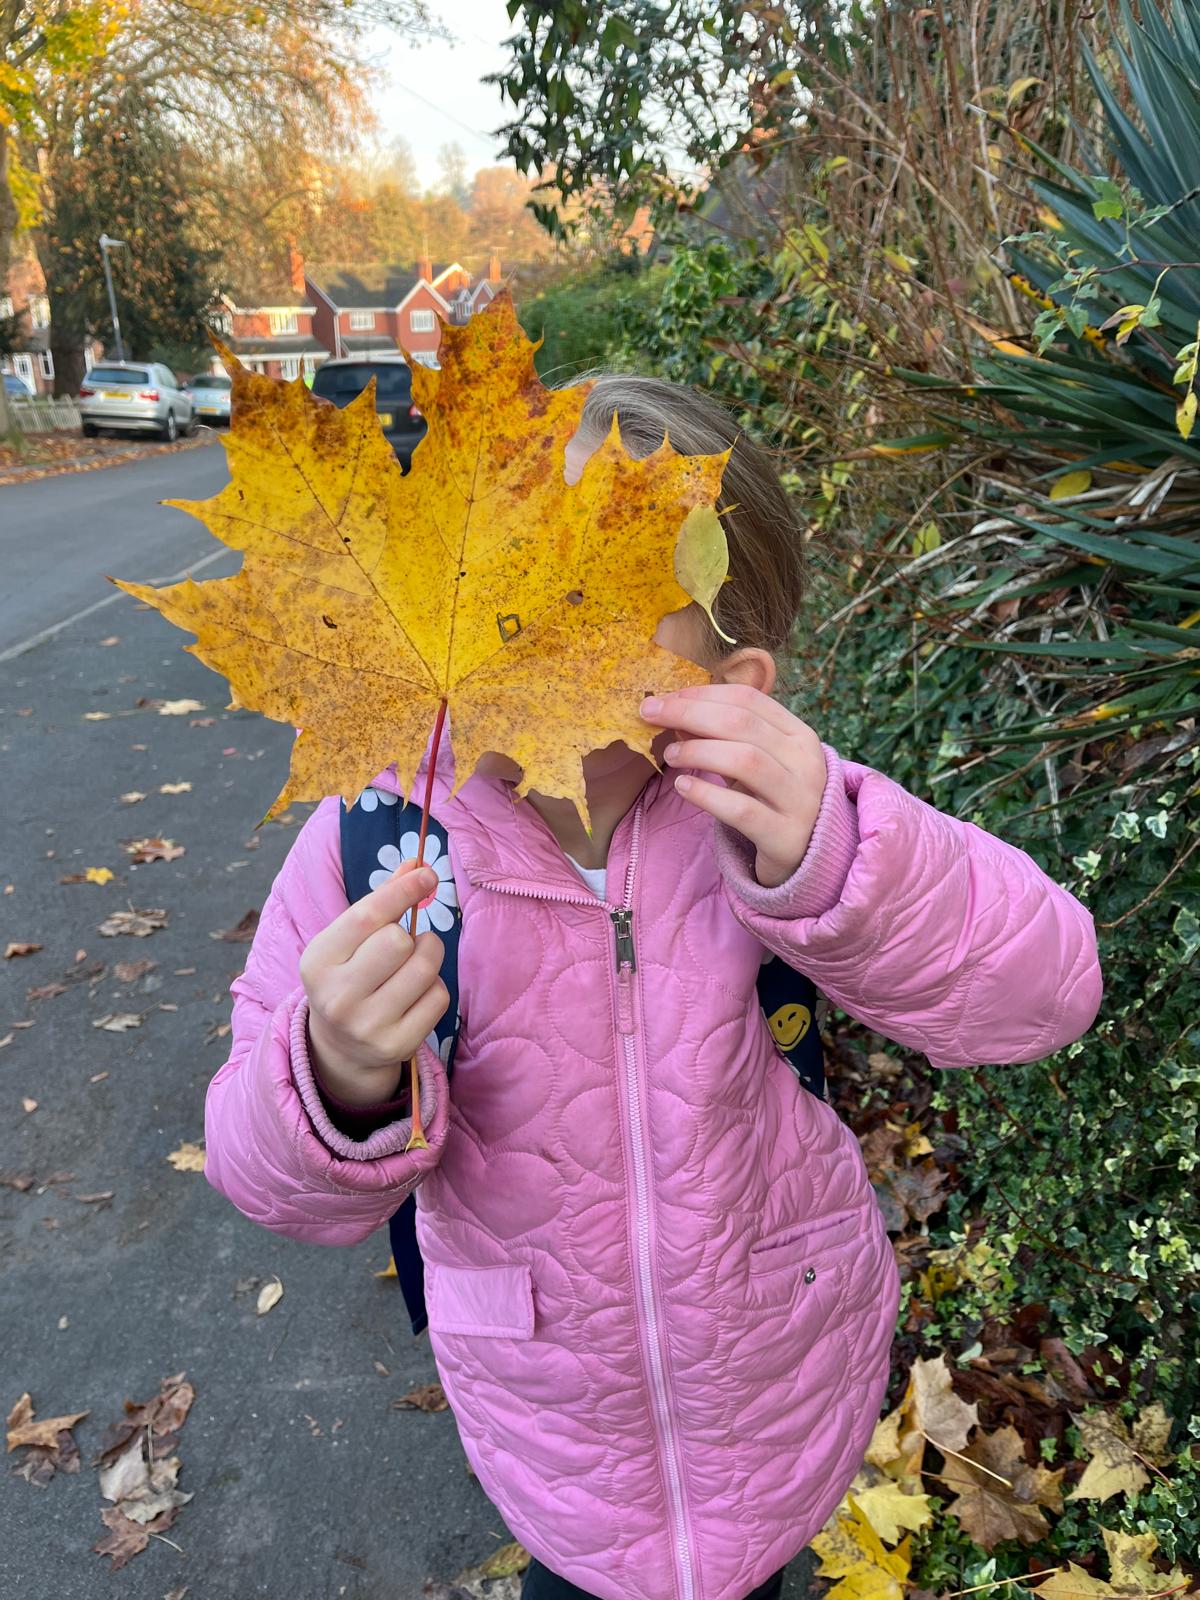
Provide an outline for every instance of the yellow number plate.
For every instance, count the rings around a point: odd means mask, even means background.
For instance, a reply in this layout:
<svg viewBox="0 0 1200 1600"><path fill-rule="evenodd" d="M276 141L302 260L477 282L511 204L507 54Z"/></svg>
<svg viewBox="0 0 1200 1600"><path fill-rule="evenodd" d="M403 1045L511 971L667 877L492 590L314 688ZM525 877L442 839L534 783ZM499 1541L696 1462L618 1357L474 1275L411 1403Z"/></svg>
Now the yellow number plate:
<svg viewBox="0 0 1200 1600"><path fill-rule="evenodd" d="M393 413L378 412L378 419L382 427L386 428L391 426L393 422Z"/></svg>
<svg viewBox="0 0 1200 1600"><path fill-rule="evenodd" d="M106 400L125 400L128 396L128 391L102 391L102 397Z"/></svg>

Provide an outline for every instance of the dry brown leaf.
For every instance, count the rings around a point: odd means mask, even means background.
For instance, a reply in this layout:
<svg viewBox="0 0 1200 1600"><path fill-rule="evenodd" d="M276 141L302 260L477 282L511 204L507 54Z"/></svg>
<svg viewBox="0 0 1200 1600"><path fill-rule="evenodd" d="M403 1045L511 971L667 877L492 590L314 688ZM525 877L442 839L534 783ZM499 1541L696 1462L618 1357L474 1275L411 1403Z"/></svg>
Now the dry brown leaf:
<svg viewBox="0 0 1200 1600"><path fill-rule="evenodd" d="M133 790L121 794L119 798L122 803L127 804L135 804L146 798L146 792Z"/></svg>
<svg viewBox="0 0 1200 1600"><path fill-rule="evenodd" d="M159 714L164 716L185 715L204 711L205 707L198 700L186 699L164 700L157 707Z"/></svg>
<svg viewBox="0 0 1200 1600"><path fill-rule="evenodd" d="M0 1173L0 1187L8 1187L20 1192L25 1192L32 1187L36 1179L36 1174L30 1171Z"/></svg>
<svg viewBox="0 0 1200 1600"><path fill-rule="evenodd" d="M252 941L258 924L260 912L255 908L251 908L243 916L236 925L229 929L209 933L211 939L232 943L247 943Z"/></svg>
<svg viewBox="0 0 1200 1600"><path fill-rule="evenodd" d="M668 443L639 461L623 450L616 422L573 486L564 480L564 448L577 431L590 383L545 389L506 292L482 314L444 330L438 370L413 367L413 394L429 428L408 474L402 474L378 422L371 388L342 410L322 405L303 387L248 372L225 352L234 387L234 423L227 450L232 482L208 502L177 502L244 557L237 576L158 589L122 582L120 586L198 637L189 651L230 680L233 703L303 729L291 745L291 773L269 816L293 802L339 792L351 801L380 769L396 761L403 788L409 788L440 708L448 705L457 784L470 777L484 751L501 751L523 768L519 790L571 798L585 817L582 756L619 740L648 757L655 732L638 713L643 694L707 681L707 673L652 643L659 620L696 599L710 603L724 575L724 534L714 508L728 454L682 457Z"/></svg>
<svg viewBox="0 0 1200 1600"><path fill-rule="evenodd" d="M72 1430L89 1412L86 1408L80 1412L35 1420L31 1398L26 1391L16 1402L7 1418L7 1452L26 1444L49 1449L55 1446L59 1433Z"/></svg>
<svg viewBox="0 0 1200 1600"><path fill-rule="evenodd" d="M111 719L111 713L100 711L92 711L83 714L83 720L96 721Z"/></svg>
<svg viewBox="0 0 1200 1600"><path fill-rule="evenodd" d="M911 1371L912 1393L912 1415L914 1423L934 1446L944 1451L962 1451L970 1432L978 1423L977 1406L965 1404L953 1391L951 1376L943 1353L934 1358L914 1362Z"/></svg>
<svg viewBox="0 0 1200 1600"><path fill-rule="evenodd" d="M203 1172L205 1164L205 1151L198 1145L191 1142L185 1142L177 1149L171 1152L166 1158L177 1171Z"/></svg>
<svg viewBox="0 0 1200 1600"><path fill-rule="evenodd" d="M98 928L100 934L107 937L126 935L137 937L147 937L167 924L167 911L161 908L130 909L112 913Z"/></svg>
<svg viewBox="0 0 1200 1600"><path fill-rule="evenodd" d="M170 1507L151 1522L141 1525L127 1517L115 1506L101 1507L100 1516L110 1533L91 1547L93 1552L110 1558L109 1573L119 1571L135 1556L147 1548L152 1535L165 1533L177 1517L177 1507Z"/></svg>
<svg viewBox="0 0 1200 1600"><path fill-rule="evenodd" d="M123 1032L140 1026L143 1020L141 1014L129 1013L108 1014L93 1020L92 1026L106 1031Z"/></svg>
<svg viewBox="0 0 1200 1600"><path fill-rule="evenodd" d="M169 783L164 783L159 786L159 792L166 795L173 795L192 791L192 782L184 781Z"/></svg>
<svg viewBox="0 0 1200 1600"><path fill-rule="evenodd" d="M441 1385L436 1383L416 1387L392 1402L393 1409L416 1409L430 1413L440 1412L448 1409L448 1402Z"/></svg>
<svg viewBox="0 0 1200 1600"><path fill-rule="evenodd" d="M157 962L148 958L143 958L135 960L116 962L112 969L114 978L121 983L132 983L157 966Z"/></svg>
<svg viewBox="0 0 1200 1600"><path fill-rule="evenodd" d="M134 1436L149 1432L152 1456L156 1460L173 1454L181 1430L195 1397L194 1388L181 1372L163 1379L159 1391L147 1402L125 1401L123 1419L110 1426L96 1459L96 1464L109 1464L123 1452Z"/></svg>
<svg viewBox="0 0 1200 1600"><path fill-rule="evenodd" d="M54 981L47 984L28 988L26 992L27 1001L39 1001L56 997L66 992L66 985L59 982Z"/></svg>
<svg viewBox="0 0 1200 1600"><path fill-rule="evenodd" d="M181 1465L179 1456L152 1457L146 1435L140 1431L121 1452L102 1467L98 1475L99 1488L103 1497L113 1502L124 1516L142 1526L153 1522L166 1511L186 1504L194 1495L177 1490L176 1484Z"/></svg>
<svg viewBox="0 0 1200 1600"><path fill-rule="evenodd" d="M1030 1467L1026 1462L1022 1438L1015 1428L1007 1426L990 1435L981 1433L946 1463L942 1473L945 1481L960 1492L947 1508L967 1534L987 1552L1003 1540L1017 1540L1026 1545L1035 1543L1050 1531L1041 1507L1060 1513L1063 1507L1061 1491L1062 1470L1053 1472L1042 1466Z"/></svg>
<svg viewBox="0 0 1200 1600"><path fill-rule="evenodd" d="M22 1096L22 1105L24 1110L27 1114L31 1114L38 1109L39 1102L34 1098L27 1096Z"/></svg>
<svg viewBox="0 0 1200 1600"><path fill-rule="evenodd" d="M23 941L9 941L5 947L4 956L6 960L18 957L25 957L42 950L43 946L39 943Z"/></svg>
<svg viewBox="0 0 1200 1600"><path fill-rule="evenodd" d="M915 1166L900 1168L893 1167L884 1170L875 1190L889 1232L900 1232L910 1221L922 1223L945 1204L946 1196L942 1191L948 1180L948 1174L938 1167L932 1159L927 1158Z"/></svg>
<svg viewBox="0 0 1200 1600"><path fill-rule="evenodd" d="M185 847L177 844L172 840L159 837L148 837L124 842L124 848L131 857L134 864L143 864L158 860L173 861L186 853Z"/></svg>

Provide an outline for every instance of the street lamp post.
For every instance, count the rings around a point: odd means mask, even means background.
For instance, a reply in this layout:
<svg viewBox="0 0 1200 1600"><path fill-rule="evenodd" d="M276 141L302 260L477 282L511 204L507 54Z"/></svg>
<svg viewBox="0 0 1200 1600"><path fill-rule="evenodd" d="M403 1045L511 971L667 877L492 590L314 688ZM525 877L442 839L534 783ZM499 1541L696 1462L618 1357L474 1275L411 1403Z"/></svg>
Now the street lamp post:
<svg viewBox="0 0 1200 1600"><path fill-rule="evenodd" d="M125 247L125 242L108 236L106 232L101 234L99 240L115 340L117 361L124 362L125 357L119 319L108 253L110 249Z"/></svg>

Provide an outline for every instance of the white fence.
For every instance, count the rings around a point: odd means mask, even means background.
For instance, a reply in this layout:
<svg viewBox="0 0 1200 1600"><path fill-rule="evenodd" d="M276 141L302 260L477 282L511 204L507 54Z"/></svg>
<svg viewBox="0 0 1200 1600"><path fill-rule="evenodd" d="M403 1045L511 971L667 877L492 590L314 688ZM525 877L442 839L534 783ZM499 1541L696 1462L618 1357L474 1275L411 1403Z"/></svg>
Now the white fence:
<svg viewBox="0 0 1200 1600"><path fill-rule="evenodd" d="M75 399L41 397L30 399L16 399L9 397L9 414L16 428L23 433L78 430L80 426L80 415Z"/></svg>

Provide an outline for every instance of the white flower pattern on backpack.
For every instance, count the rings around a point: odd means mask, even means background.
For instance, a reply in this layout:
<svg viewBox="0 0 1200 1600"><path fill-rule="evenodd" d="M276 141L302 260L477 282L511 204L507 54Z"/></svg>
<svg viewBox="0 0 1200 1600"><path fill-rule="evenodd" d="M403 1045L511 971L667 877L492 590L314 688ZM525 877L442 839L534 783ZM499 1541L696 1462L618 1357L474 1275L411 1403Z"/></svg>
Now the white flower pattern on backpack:
<svg viewBox="0 0 1200 1600"><path fill-rule="evenodd" d="M424 864L434 871L438 879L436 891L419 905L417 912L417 932L435 931L444 932L453 926L458 905L457 893L451 863L442 840L430 829L426 839ZM402 835L399 849L390 843L378 849L377 858L381 866L370 874L369 885L372 890L378 889L393 875L403 861L415 859L420 838L414 830Z"/></svg>

